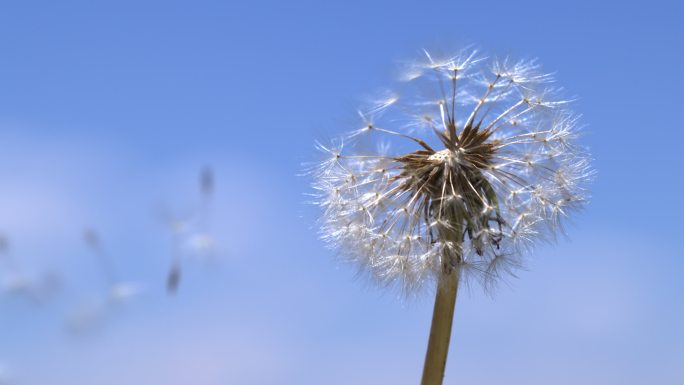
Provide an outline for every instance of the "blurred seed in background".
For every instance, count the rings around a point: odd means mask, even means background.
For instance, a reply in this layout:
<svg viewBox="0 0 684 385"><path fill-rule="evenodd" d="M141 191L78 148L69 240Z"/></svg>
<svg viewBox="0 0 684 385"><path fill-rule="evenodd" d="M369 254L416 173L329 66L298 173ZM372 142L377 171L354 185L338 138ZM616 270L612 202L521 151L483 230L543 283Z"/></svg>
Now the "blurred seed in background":
<svg viewBox="0 0 684 385"><path fill-rule="evenodd" d="M166 278L166 287L167 293L173 295L178 291L182 278L184 264L193 260L201 262L211 262L220 254L214 237L211 233L212 196L215 190L215 177L212 167L205 166L199 172L199 187L200 199L199 204L186 215L182 216L175 215L166 210L162 217L166 228L170 233L172 246L170 266Z"/></svg>
<svg viewBox="0 0 684 385"><path fill-rule="evenodd" d="M83 241L96 259L102 270L103 290L92 297L81 302L68 316L67 325L68 330L78 334L102 324L115 307L126 303L142 292L142 286L138 283L122 280L117 272L112 256L104 246L99 233L92 228L88 227L83 230Z"/></svg>
<svg viewBox="0 0 684 385"><path fill-rule="evenodd" d="M61 278L56 272L46 271L35 274L28 274L24 272L19 268L19 264L15 259L11 252L10 241L8 236L4 234L0 234L0 296L15 297L34 304L43 304L49 301L59 290L61 286Z"/></svg>

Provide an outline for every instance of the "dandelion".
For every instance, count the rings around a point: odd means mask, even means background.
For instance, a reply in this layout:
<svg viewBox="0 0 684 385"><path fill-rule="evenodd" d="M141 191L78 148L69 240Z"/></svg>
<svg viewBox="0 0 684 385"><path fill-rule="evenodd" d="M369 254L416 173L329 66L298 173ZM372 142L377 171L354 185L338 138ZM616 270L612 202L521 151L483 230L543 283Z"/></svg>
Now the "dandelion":
<svg viewBox="0 0 684 385"><path fill-rule="evenodd" d="M587 152L577 144L578 118L568 107L568 101L560 98L552 76L541 71L537 62L488 59L469 49L444 59L438 59L426 52L424 61L410 66L402 92L383 99L359 113L362 121L357 128L329 145L317 145L326 158L310 167L317 204L322 208L321 237L334 249L382 283L399 286L406 294L415 293L430 283L436 284L436 300L423 375L422 384L442 384L457 290L462 283L474 280L489 288L501 278L512 275L523 263L523 255L540 240L553 240L568 215L582 207L587 199L586 185L592 175Z"/></svg>

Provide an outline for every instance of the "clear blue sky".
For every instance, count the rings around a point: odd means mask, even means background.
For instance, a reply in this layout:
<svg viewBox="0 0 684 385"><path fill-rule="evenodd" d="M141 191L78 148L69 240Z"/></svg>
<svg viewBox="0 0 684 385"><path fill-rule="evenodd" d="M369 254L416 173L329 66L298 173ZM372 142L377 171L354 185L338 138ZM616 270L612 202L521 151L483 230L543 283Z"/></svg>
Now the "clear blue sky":
<svg viewBox="0 0 684 385"><path fill-rule="evenodd" d="M531 384L677 385L684 379L684 325L682 227L681 116L684 6L675 1L473 1L373 2L271 1L24 1L3 1L0 14L0 231L11 240L11 258L28 275L54 270L63 278L60 292L40 307L10 296L0 297L0 374L5 366L17 384L171 384L262 384L266 385L415 384L419 381L431 313L431 298L407 300L354 278L354 270L338 263L315 237L316 208L304 205L307 180L298 176L302 163L314 157L313 142L347 132L363 97L392 84L399 60L416 58L422 48L450 51L471 43L490 53L538 58L572 97L587 126L583 143L592 149L598 174L591 204L568 228L568 239L536 251L528 270L490 297L473 288L459 298L445 384ZM157 214L165 206L184 213L197 204L196 174L206 164L217 172L209 226L221 249L216 263L187 262L180 290L174 298L164 294L165 277L171 258L171 241ZM108 310L97 327L75 336L64 330L68 316L103 293L103 273L80 237L85 226L97 227L120 277L143 284L143 292L123 306Z"/></svg>

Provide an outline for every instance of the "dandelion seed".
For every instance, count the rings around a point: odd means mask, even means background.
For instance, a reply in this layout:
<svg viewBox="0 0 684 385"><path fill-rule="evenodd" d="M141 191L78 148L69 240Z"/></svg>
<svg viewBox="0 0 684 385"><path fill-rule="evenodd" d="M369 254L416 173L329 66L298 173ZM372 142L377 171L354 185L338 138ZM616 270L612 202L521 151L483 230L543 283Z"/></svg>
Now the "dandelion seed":
<svg viewBox="0 0 684 385"><path fill-rule="evenodd" d="M541 239L553 239L567 216L583 207L587 198L586 186L592 175L587 152L575 142L579 120L554 88L552 75L541 72L536 61L520 61L485 59L472 50L467 50L441 61L426 52L427 60L411 68L406 92L391 103L373 105L362 118L368 129L357 129L333 146L317 145L327 158L310 168L318 206L322 208L321 236L329 246L386 285L399 285L406 294L415 292L435 281L438 293L422 384L441 384L445 364L457 288L462 282L477 281L489 288L500 278L513 275L522 264L523 255ZM359 144L364 137L391 143L394 152L374 153ZM435 94L417 98L411 91L411 85L423 90L425 83L431 85ZM401 121L410 123L394 128Z"/></svg>
<svg viewBox="0 0 684 385"><path fill-rule="evenodd" d="M92 300L82 303L67 315L66 324L66 330L75 335L79 335L92 330L104 323L107 312L107 303L100 299L92 299Z"/></svg>
<svg viewBox="0 0 684 385"><path fill-rule="evenodd" d="M114 308L128 302L143 291L142 286L136 283L122 280L116 270L112 257L103 243L98 232L91 228L85 228L82 235L83 241L97 259L103 273L106 284L106 290L95 295L90 299L78 305L75 310L71 311L66 320L68 330L74 333L79 334L92 329L103 324Z"/></svg>
<svg viewBox="0 0 684 385"><path fill-rule="evenodd" d="M34 304L44 304L53 298L57 293L61 287L61 277L55 273L51 272L44 273L38 276L27 276L17 272L13 272L5 276L0 283L0 291L13 296L23 298Z"/></svg>
<svg viewBox="0 0 684 385"><path fill-rule="evenodd" d="M3 256L8 253L9 249L9 242L5 235L1 234L0 235L0 255Z"/></svg>
<svg viewBox="0 0 684 385"><path fill-rule="evenodd" d="M211 257L215 253L216 249L216 243L214 239L211 235L207 234L200 233L196 233L189 236L186 242L185 247L188 254L200 258L204 258Z"/></svg>
<svg viewBox="0 0 684 385"><path fill-rule="evenodd" d="M173 264L167 276L166 286L168 294L175 294L178 289L180 283L181 275L181 270L179 264Z"/></svg>
<svg viewBox="0 0 684 385"><path fill-rule="evenodd" d="M96 257L99 264L110 288L113 287L119 283L119 279L111 257L103 245L99 235L93 228L85 228L83 232L83 240Z"/></svg>
<svg viewBox="0 0 684 385"><path fill-rule="evenodd" d="M35 304L43 304L50 300L59 290L61 285L61 277L55 272L48 271L38 275L30 275L26 274L19 268L19 264L14 259L10 251L10 242L8 237L4 234L0 234L0 294L7 294L7 295L21 298Z"/></svg>
<svg viewBox="0 0 684 385"><path fill-rule="evenodd" d="M15 268L13 259L10 252L10 242L8 237L4 234L0 233L0 269L7 270L11 270Z"/></svg>
<svg viewBox="0 0 684 385"><path fill-rule="evenodd" d="M170 229L173 246L170 267L166 279L166 289L168 294L175 294L179 287L182 273L183 259L190 257L201 260L209 260L218 254L218 248L216 240L209 232L212 207L212 198L215 188L215 179L213 170L209 167L204 167L199 174L199 189L201 196L200 204L184 218L179 218L169 214L164 214L164 220Z"/></svg>
<svg viewBox="0 0 684 385"><path fill-rule="evenodd" d="M200 177L200 190L204 196L209 196L213 193L214 187L214 175L212 169L206 166L201 172Z"/></svg>
<svg viewBox="0 0 684 385"><path fill-rule="evenodd" d="M142 287L138 284L131 282L118 282L110 287L109 294L109 300L114 303L123 303L134 297L142 292Z"/></svg>

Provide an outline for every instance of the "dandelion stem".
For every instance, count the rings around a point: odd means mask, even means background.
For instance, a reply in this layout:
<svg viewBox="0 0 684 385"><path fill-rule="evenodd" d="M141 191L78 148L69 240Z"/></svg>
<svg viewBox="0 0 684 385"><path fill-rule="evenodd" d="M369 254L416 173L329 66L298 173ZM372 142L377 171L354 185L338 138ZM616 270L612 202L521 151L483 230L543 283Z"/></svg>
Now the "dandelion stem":
<svg viewBox="0 0 684 385"><path fill-rule="evenodd" d="M443 380L451 334L452 325L456 299L459 280L458 273L458 269L449 266L445 266L444 273L440 274L437 285L436 296L430 333L421 385L441 385Z"/></svg>

